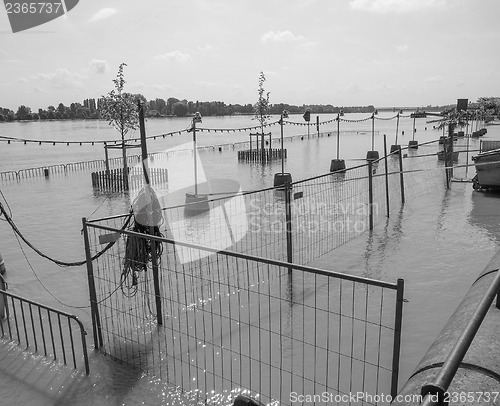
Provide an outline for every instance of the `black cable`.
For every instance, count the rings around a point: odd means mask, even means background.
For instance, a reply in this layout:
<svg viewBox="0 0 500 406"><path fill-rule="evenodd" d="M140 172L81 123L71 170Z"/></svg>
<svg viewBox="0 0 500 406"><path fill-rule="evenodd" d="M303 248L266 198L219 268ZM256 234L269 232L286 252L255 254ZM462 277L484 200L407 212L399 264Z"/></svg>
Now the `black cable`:
<svg viewBox="0 0 500 406"><path fill-rule="evenodd" d="M40 256L52 262L61 267L70 267L79 266L83 265L87 263L86 259L81 261L69 262L61 261L53 258L42 252L32 245L21 232L17 227L11 217L6 211L0 202L0 211L4 216L6 220L12 228L15 233L34 251ZM90 258L92 262L101 256L113 246L117 242L114 241L107 244L105 248ZM132 217L132 212L127 217L121 229L121 230L125 230L128 226Z"/></svg>

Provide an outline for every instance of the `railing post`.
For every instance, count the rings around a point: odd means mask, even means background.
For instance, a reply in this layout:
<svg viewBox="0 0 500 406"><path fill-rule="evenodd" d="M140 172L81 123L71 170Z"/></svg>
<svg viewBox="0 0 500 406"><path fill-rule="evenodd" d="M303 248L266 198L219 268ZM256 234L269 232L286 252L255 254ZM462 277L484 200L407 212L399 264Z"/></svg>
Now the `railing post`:
<svg viewBox="0 0 500 406"><path fill-rule="evenodd" d="M368 161L368 169L369 175L368 173L369 189L369 231L373 230L373 166L372 161Z"/></svg>
<svg viewBox="0 0 500 406"><path fill-rule="evenodd" d="M404 180L404 174L403 167L402 154L401 149L398 154L399 165L400 179L401 197L401 201L403 205L405 202Z"/></svg>
<svg viewBox="0 0 500 406"><path fill-rule="evenodd" d="M389 189L388 168L387 145L386 138L386 134L384 134L384 155L385 175L385 181L386 201L386 207L387 217L389 217L390 213L390 200Z"/></svg>
<svg viewBox="0 0 500 406"><path fill-rule="evenodd" d="M101 327L101 323L97 303L97 299L94 279L93 270L92 259L90 251L90 245L86 218L82 218L84 240L87 265L87 272L88 280L91 311L93 332L94 344L95 349L96 349L103 345L102 331Z"/></svg>
<svg viewBox="0 0 500 406"><path fill-rule="evenodd" d="M394 332L393 349L392 366L391 389L391 395L393 399L397 396L398 386L399 369L400 353L401 344L402 322L403 311L404 293L404 279L398 279L397 282L396 301L395 322Z"/></svg>
<svg viewBox="0 0 500 406"><path fill-rule="evenodd" d="M291 198L292 184L288 181L284 183L285 193L285 210L286 232L287 258L287 262L293 263L293 257L292 234L292 223L291 202ZM287 268L290 275L292 271L291 268Z"/></svg>

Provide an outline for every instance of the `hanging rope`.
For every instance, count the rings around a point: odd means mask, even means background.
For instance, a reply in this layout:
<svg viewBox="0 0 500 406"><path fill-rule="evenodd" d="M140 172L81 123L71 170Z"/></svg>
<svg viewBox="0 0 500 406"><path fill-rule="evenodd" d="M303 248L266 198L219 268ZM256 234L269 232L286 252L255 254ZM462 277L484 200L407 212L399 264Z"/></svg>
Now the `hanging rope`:
<svg viewBox="0 0 500 406"><path fill-rule="evenodd" d="M40 256L52 262L61 267L71 267L80 266L86 264L87 260L68 262L55 259L44 253L38 249L23 235L14 222L3 206L0 202L0 212L5 218L13 230L15 234L19 236L30 248ZM107 244L105 248L90 258L93 261L100 257L114 245L116 241L114 241ZM121 229L124 230L129 224L133 214L129 214L126 219Z"/></svg>

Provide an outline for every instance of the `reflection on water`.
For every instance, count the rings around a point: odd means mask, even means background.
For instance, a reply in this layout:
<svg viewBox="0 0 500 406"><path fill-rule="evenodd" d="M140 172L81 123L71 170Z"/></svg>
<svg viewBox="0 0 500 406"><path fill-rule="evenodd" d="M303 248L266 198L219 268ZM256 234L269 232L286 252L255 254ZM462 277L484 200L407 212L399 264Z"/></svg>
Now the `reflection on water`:
<svg viewBox="0 0 500 406"><path fill-rule="evenodd" d="M470 212L469 219L470 223L486 231L489 236L499 244L500 244L500 192L478 192L472 194L472 208Z"/></svg>

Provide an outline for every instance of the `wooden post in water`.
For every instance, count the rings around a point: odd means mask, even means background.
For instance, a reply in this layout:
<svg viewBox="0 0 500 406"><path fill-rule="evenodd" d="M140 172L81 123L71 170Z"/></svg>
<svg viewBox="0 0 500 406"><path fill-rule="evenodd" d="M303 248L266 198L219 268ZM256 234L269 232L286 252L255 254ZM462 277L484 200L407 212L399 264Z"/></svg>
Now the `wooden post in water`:
<svg viewBox="0 0 500 406"><path fill-rule="evenodd" d="M405 202L404 180L404 174L403 167L402 154L400 153L398 154L399 166L400 178L401 198L401 203L404 204Z"/></svg>
<svg viewBox="0 0 500 406"><path fill-rule="evenodd" d="M149 234L154 236L153 211L152 193L150 193L150 184L151 182L149 174L148 158L147 149L145 127L143 108L139 100L138 104L139 112L139 118L141 142L142 161L143 173L145 182L146 196L146 201L149 206L147 210L149 226ZM155 296L156 307L157 323L162 326L162 314L161 301L158 266L157 249L156 250L157 242L151 238L151 259L152 265ZM196 154L196 150L193 152ZM195 162L196 160L196 155L195 156Z"/></svg>
<svg viewBox="0 0 500 406"><path fill-rule="evenodd" d="M106 173L109 174L109 160L107 144L105 143L104 142L105 158L105 165Z"/></svg>

